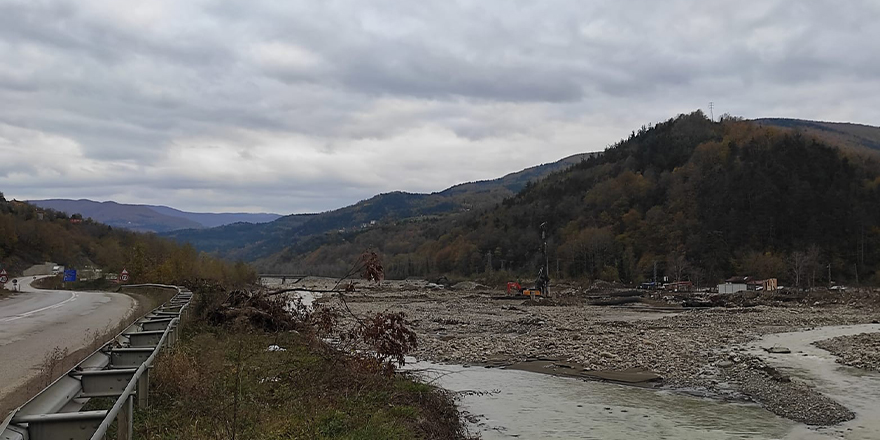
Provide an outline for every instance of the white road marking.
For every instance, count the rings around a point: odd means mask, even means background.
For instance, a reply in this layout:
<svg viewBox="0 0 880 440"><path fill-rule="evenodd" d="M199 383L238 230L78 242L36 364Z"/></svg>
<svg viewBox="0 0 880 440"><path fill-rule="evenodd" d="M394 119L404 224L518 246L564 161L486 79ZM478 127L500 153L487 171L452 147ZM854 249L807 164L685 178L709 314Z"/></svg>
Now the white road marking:
<svg viewBox="0 0 880 440"><path fill-rule="evenodd" d="M43 311L52 309L60 307L65 304L69 302L74 301L79 295L75 292L71 292L71 296L68 298L60 302L53 305L41 308L24 313L5 318L0 319L0 323L5 322L9 322L24 318Z"/></svg>

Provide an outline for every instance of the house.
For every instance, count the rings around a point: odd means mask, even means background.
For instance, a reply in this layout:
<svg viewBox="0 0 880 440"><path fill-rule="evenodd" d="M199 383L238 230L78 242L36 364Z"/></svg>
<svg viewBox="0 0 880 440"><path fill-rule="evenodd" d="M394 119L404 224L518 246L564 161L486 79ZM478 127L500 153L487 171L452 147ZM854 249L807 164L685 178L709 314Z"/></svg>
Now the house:
<svg viewBox="0 0 880 440"><path fill-rule="evenodd" d="M735 293L741 291L776 291L778 287L777 278L759 279L748 276L735 276L726 280L725 284L718 284L718 293Z"/></svg>

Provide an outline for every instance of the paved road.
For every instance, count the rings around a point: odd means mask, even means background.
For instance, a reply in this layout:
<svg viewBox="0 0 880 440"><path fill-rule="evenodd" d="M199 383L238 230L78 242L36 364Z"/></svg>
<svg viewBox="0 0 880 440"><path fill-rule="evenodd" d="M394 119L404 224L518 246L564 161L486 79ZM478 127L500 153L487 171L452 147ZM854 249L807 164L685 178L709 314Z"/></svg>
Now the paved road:
<svg viewBox="0 0 880 440"><path fill-rule="evenodd" d="M18 278L22 291L0 301L0 407L13 392L39 373L40 366L47 355L56 347L73 352L93 342L87 339L93 332L114 324L134 310L136 302L132 297L123 294L100 292L80 292L41 290L31 287L32 277ZM5 287L12 290L12 280Z"/></svg>

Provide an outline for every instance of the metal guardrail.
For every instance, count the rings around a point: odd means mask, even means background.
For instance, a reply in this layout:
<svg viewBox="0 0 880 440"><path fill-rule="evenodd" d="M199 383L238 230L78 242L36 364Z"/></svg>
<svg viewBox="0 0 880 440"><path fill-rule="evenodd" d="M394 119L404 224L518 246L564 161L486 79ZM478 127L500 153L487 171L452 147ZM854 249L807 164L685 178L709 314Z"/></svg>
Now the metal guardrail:
<svg viewBox="0 0 880 440"><path fill-rule="evenodd" d="M192 292L176 286L149 284L129 287L160 287L177 289L177 293L172 299L135 322L8 416L0 425L0 440L103 440L113 421L117 420L117 440L128 440L132 439L132 426L135 397L139 408L146 408L149 403L149 371L155 358L163 347L172 347L178 339L180 322L188 318ZM111 410L81 411L90 398L115 397L116 401Z"/></svg>

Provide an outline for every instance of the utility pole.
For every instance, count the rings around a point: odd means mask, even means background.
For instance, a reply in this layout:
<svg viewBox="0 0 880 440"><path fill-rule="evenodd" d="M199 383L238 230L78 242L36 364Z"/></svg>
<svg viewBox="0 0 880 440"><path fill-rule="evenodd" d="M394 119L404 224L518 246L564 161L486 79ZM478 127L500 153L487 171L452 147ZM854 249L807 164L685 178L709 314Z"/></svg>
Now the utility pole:
<svg viewBox="0 0 880 440"><path fill-rule="evenodd" d="M546 229L547 222L544 222L540 224L541 231L542 247L542 254L544 261L542 273L549 279L549 260L547 252ZM544 286L544 293L545 297L549 297L549 282L546 282Z"/></svg>
<svg viewBox="0 0 880 440"><path fill-rule="evenodd" d="M711 119L714 123L714 102L710 102L709 104L710 116Z"/></svg>
<svg viewBox="0 0 880 440"><path fill-rule="evenodd" d="M491 251L487 251L487 273L492 273L493 269L492 262L492 253Z"/></svg>
<svg viewBox="0 0 880 440"><path fill-rule="evenodd" d="M653 263L653 277L654 287L656 290L657 286L657 262L656 259Z"/></svg>
<svg viewBox="0 0 880 440"><path fill-rule="evenodd" d="M828 275L829 287L833 284L831 272L831 265L829 262L828 267Z"/></svg>

